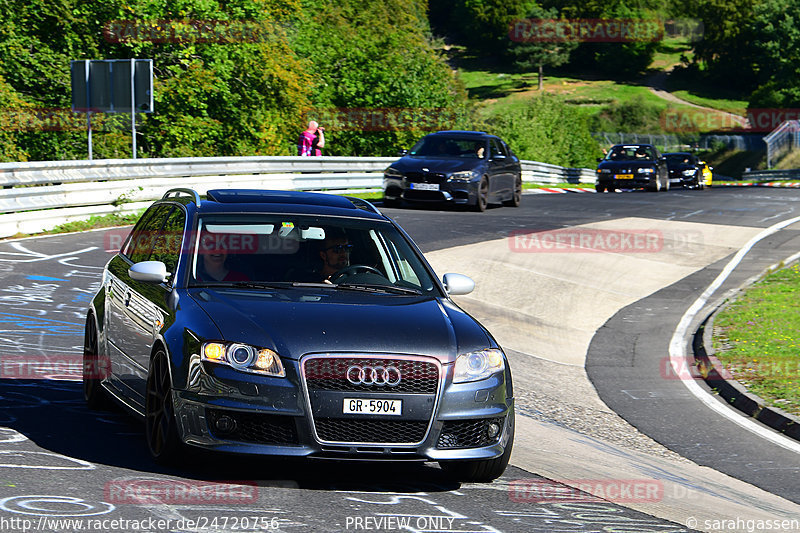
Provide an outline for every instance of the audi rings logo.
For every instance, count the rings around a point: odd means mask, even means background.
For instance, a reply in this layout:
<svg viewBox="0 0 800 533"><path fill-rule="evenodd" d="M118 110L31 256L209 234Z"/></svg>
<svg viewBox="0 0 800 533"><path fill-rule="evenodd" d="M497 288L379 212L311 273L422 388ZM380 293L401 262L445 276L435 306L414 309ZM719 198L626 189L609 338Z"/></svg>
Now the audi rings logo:
<svg viewBox="0 0 800 533"><path fill-rule="evenodd" d="M352 365L347 370L346 377L349 382L354 385L365 385L388 386L393 387L398 385L401 380L401 375L399 370L393 366L366 366Z"/></svg>

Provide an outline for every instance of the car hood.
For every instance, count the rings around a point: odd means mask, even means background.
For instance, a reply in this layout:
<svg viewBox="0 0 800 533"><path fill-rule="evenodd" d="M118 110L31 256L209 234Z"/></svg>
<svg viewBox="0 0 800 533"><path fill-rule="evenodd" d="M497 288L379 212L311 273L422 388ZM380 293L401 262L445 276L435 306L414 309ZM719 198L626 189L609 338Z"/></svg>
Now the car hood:
<svg viewBox="0 0 800 533"><path fill-rule="evenodd" d="M285 358L296 359L307 353L397 353L435 356L443 363L453 362L458 354L496 345L484 328L451 301L444 298L379 295L327 289L314 292L301 289L274 291L215 288L190 290L190 295L216 324L225 340L243 342L272 349Z"/></svg>
<svg viewBox="0 0 800 533"><path fill-rule="evenodd" d="M480 159L454 158L439 158L423 157L405 156L390 166L403 173L412 172L447 173L472 170L480 167L484 164L485 160Z"/></svg>

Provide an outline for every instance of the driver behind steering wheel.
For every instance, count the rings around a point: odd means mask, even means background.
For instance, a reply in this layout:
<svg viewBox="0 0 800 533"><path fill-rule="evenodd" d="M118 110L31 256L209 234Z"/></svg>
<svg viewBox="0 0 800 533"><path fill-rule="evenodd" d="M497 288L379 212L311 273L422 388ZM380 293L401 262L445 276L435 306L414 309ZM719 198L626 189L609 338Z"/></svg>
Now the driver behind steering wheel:
<svg viewBox="0 0 800 533"><path fill-rule="evenodd" d="M330 283L330 277L335 273L349 266L350 266L350 253L353 247L349 242L346 235L341 229L337 231L328 231L322 245L319 255L322 261L322 267L319 272L322 282Z"/></svg>

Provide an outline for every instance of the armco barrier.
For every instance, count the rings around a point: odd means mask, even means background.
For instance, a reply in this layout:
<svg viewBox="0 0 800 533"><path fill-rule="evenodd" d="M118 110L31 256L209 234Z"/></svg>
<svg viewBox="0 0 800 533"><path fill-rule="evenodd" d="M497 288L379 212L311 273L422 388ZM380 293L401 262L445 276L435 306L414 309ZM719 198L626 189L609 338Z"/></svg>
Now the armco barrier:
<svg viewBox="0 0 800 533"><path fill-rule="evenodd" d="M382 186L383 170L398 158L394 157L315 157L260 156L256 157L235 157L33 162L0 164L0 238L22 233L35 233L65 222L111 213L126 213L138 210L161 196L169 188L190 187L203 194L210 188L264 188L286 190L343 190L357 188L378 188ZM594 183L594 171L587 169L572 169L530 161L522 161L523 180L547 183L571 182L576 183Z"/></svg>
<svg viewBox="0 0 800 533"><path fill-rule="evenodd" d="M744 172L742 175L742 180L747 180L752 179L774 181L800 179L800 169L790 169L786 170L761 170Z"/></svg>

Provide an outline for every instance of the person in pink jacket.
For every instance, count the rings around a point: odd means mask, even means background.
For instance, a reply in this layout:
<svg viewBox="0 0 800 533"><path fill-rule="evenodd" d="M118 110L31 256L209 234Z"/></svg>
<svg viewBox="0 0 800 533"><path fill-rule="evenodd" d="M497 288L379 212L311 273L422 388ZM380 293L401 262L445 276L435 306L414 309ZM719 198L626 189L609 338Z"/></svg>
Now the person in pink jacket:
<svg viewBox="0 0 800 533"><path fill-rule="evenodd" d="M324 128L320 127L316 121L310 121L306 130L300 134L298 141L298 156L322 156L321 149L325 147L324 132Z"/></svg>

